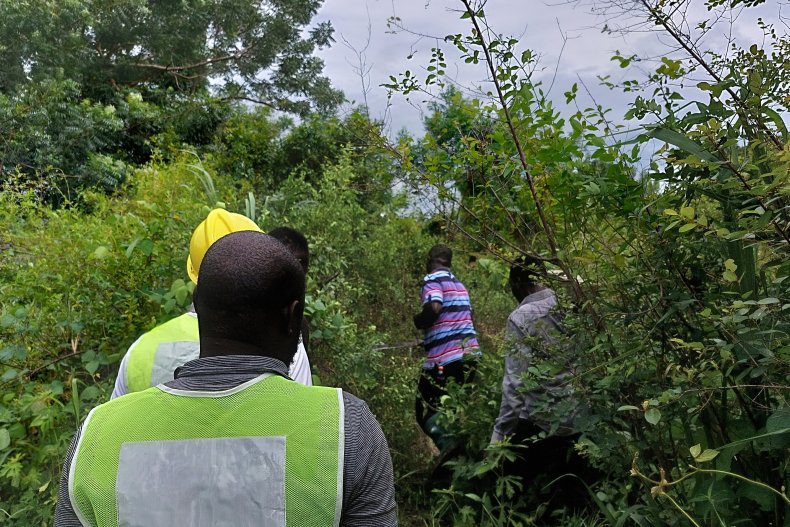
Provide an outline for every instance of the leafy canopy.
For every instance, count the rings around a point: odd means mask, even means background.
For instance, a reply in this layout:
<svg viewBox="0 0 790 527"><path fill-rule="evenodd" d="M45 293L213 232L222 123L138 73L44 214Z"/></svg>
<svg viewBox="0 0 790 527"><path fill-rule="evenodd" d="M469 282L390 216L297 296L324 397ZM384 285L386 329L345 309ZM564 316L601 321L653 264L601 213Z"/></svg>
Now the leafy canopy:
<svg viewBox="0 0 790 527"><path fill-rule="evenodd" d="M332 43L332 27L328 22L320 23L308 31L304 31L321 4L321 0L209 0L186 2L167 0L133 0L121 3L104 0L0 0L0 92L8 93L33 79L60 75L81 82L87 97L105 102L117 87L171 88L179 92L192 93L212 85L228 98L254 101L282 110L304 114L312 109L327 110L335 106L343 97L321 73L324 63L313 55L314 49Z"/></svg>

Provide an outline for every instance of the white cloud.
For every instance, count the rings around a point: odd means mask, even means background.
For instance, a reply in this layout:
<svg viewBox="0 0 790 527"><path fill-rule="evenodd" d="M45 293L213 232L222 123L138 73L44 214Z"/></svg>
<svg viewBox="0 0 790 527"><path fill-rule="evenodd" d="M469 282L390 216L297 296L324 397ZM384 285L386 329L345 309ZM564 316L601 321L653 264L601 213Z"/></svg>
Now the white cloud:
<svg viewBox="0 0 790 527"><path fill-rule="evenodd" d="M365 51L365 65L370 68L367 99L372 117L388 117L390 134L404 128L415 134L422 133L421 114L425 97L413 96L409 105L399 94L394 95L389 108L386 90L380 85L407 69L424 75L432 47L438 44L447 52L448 73L464 86L478 86L486 81L486 72L481 65L474 67L463 63L453 51L451 44L437 40L448 34L468 32L468 21L459 19L461 3L456 0L326 0L316 20L331 20L338 43L320 53L326 65L325 71L336 86L344 91L349 99L360 104L363 100L362 80L354 69L358 62L357 54L342 43L344 39L359 52L369 42ZM560 107L564 106L563 92L581 78L598 103L613 109L613 118L621 117L631 99L630 95L612 91L600 86L597 76L611 75L614 81L638 77L639 71L623 70L610 58L617 49L624 55L634 54L655 57L671 51L670 42L658 33L648 31L625 34L601 33L605 21L601 15L592 11L590 2L547 4L537 0L489 0L486 9L488 23L498 33L520 39L520 48L530 48L540 56L541 70L534 76L547 86L556 74L552 97ZM761 36L752 22L758 15L771 16L765 9L747 12L734 26L733 34L737 39L754 41ZM706 44L723 49L727 37L722 26L708 37ZM401 31L394 34L388 31L387 20L396 15L412 33ZM692 20L707 14L701 3L692 4L689 13ZM580 85L582 105L592 102ZM568 37L563 50L563 35Z"/></svg>

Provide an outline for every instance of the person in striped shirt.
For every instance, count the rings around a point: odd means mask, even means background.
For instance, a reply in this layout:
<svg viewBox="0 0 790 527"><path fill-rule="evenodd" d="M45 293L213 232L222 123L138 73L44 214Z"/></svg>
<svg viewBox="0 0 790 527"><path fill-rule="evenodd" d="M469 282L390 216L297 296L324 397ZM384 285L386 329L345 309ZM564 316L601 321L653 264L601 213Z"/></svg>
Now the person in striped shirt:
<svg viewBox="0 0 790 527"><path fill-rule="evenodd" d="M421 300L423 309L413 317L416 328L424 330L423 345L427 355L418 387L419 393L416 404L417 419L423 429L436 440L429 424L432 416L436 414L441 397L446 394L446 385L450 378L461 384L470 380L473 375L476 357L481 355L472 316L472 309L467 289L450 270L452 262L452 249L443 245L436 245L429 250L427 267L428 273L423 279Z"/></svg>

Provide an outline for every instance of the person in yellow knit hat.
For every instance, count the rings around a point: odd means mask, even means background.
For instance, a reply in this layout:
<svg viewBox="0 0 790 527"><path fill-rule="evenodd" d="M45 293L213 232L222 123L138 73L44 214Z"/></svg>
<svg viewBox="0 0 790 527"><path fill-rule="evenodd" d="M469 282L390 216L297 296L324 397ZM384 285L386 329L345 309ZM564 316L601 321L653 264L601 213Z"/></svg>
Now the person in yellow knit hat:
<svg viewBox="0 0 790 527"><path fill-rule="evenodd" d="M112 400L93 409L73 439L64 463L54 523L55 527L269 526L274 527L395 527L397 522L392 465L386 440L375 417L364 402L338 388L303 386L287 377L287 367L296 352L304 306L305 277L301 265L280 241L259 232L244 231L227 234L211 245L199 267L199 279L194 298L200 329L200 357L178 368L175 380Z"/></svg>
<svg viewBox="0 0 790 527"><path fill-rule="evenodd" d="M198 321L194 310L191 306L186 313L156 327L143 335L131 345L121 363L111 398L142 390L172 380L176 369L188 361L198 357L199 349ZM207 251L217 240L233 232L246 231L262 232L256 223L244 216L221 209L213 209L197 227L191 237L186 267L188 276L193 283L197 284L200 266ZM313 385L309 361L302 339L300 339L296 354L288 374L296 381L306 385Z"/></svg>

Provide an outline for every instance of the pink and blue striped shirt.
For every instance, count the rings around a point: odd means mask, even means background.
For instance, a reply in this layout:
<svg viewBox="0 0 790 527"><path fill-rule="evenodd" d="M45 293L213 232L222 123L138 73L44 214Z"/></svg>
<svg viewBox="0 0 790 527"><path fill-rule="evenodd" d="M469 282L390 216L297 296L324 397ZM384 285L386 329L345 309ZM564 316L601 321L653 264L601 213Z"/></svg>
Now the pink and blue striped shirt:
<svg viewBox="0 0 790 527"><path fill-rule="evenodd" d="M426 369L460 360L467 353L479 354L479 347L472 318L472 310L468 292L464 285L446 268L439 268L424 277L422 288L422 305L435 301L442 303L442 309L438 318L431 327L425 330L424 342L427 358L423 366Z"/></svg>

